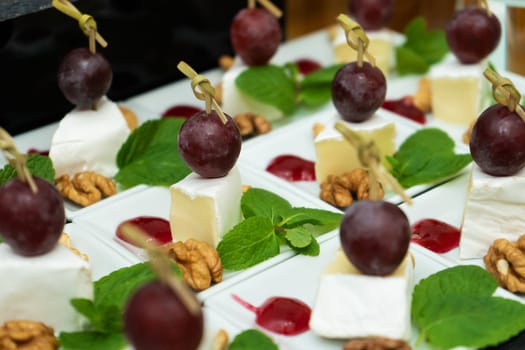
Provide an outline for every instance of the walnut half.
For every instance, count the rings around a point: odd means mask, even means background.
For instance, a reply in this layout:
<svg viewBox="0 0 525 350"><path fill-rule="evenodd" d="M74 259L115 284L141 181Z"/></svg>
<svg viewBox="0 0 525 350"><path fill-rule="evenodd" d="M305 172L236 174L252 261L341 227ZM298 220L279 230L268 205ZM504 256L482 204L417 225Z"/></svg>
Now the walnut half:
<svg viewBox="0 0 525 350"><path fill-rule="evenodd" d="M62 196L84 207L95 203L102 199L102 198L111 196L117 193L115 182L113 180L93 171L86 171L75 174L73 178L71 178L66 174L55 180L56 187Z"/></svg>
<svg viewBox="0 0 525 350"><path fill-rule="evenodd" d="M54 335L54 330L43 323L25 320L14 320L12 321L8 321L0 327L0 350L55 350L59 348L59 343L57 339Z"/></svg>
<svg viewBox="0 0 525 350"><path fill-rule="evenodd" d="M506 239L498 239L493 242L484 258L484 262L488 271L496 278L500 286L514 293L525 293L525 235L521 235L517 242L511 242Z"/></svg>
<svg viewBox="0 0 525 350"><path fill-rule="evenodd" d="M219 254L214 248L205 242L192 239L189 239L184 242L180 241L172 243L168 243L164 248L168 257L176 263L182 271L184 280L192 288L198 291L206 289L210 286L212 282L217 283L222 281L223 269Z"/></svg>
<svg viewBox="0 0 525 350"><path fill-rule="evenodd" d="M320 198L328 203L340 208L345 208L351 205L354 199L361 200L369 199L370 195L370 178L368 172L362 168L357 168L339 176L329 175L325 181L321 183L320 188L321 189ZM384 193L382 186L378 186L378 196L383 199Z"/></svg>
<svg viewBox="0 0 525 350"><path fill-rule="evenodd" d="M394 339L383 337L371 337L369 338L358 338L350 340L344 345L343 350L411 350L410 345L406 341L402 340Z"/></svg>

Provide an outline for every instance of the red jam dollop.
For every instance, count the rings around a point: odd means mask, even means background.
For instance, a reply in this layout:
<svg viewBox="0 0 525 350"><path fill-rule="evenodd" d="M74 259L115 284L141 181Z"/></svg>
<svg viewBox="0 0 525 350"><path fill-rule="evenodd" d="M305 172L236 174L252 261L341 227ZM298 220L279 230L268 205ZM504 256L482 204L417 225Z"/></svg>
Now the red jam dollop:
<svg viewBox="0 0 525 350"><path fill-rule="evenodd" d="M257 307L247 302L236 295L232 294L233 299L249 310L255 313L256 317L256 324L263 328L278 334L287 335L296 335L305 332L309 330L309 322L311 314L311 308L303 302L295 298L281 297L272 297L265 301L261 306Z"/></svg>
<svg viewBox="0 0 525 350"><path fill-rule="evenodd" d="M48 156L49 154L49 150L41 150L34 148L30 148L27 152L27 154L39 154L44 156Z"/></svg>
<svg viewBox="0 0 525 350"><path fill-rule="evenodd" d="M315 162L293 155L280 155L273 159L266 168L267 171L274 175L291 182L300 181L316 181L315 172Z"/></svg>
<svg viewBox="0 0 525 350"><path fill-rule="evenodd" d="M135 245L135 244L126 238L121 229L124 224L132 224L144 231L148 238L148 241L154 244L158 245L162 245L168 243L172 241L172 237L170 228L170 224L168 220L162 218L150 216L141 216L133 218L124 221L118 225L116 232L116 236L120 239L130 244Z"/></svg>
<svg viewBox="0 0 525 350"><path fill-rule="evenodd" d="M407 96L400 99L394 100L387 100L383 102L382 107L383 108L402 116L421 124L426 124L426 119L425 114L418 108L414 105L412 96Z"/></svg>
<svg viewBox="0 0 525 350"><path fill-rule="evenodd" d="M318 62L312 59L306 58L300 58L302 59L297 59L295 62L297 65L299 72L303 75L307 75L322 68L322 65Z"/></svg>
<svg viewBox="0 0 525 350"><path fill-rule="evenodd" d="M412 225L412 237L411 241L420 245L436 253L445 253L458 246L460 239L460 230L457 228L447 223L434 219L424 219Z"/></svg>
<svg viewBox="0 0 525 350"><path fill-rule="evenodd" d="M173 118L177 117L188 118L197 113L203 110L200 109L200 108L189 105L176 105L167 109L162 115L163 118L171 117Z"/></svg>

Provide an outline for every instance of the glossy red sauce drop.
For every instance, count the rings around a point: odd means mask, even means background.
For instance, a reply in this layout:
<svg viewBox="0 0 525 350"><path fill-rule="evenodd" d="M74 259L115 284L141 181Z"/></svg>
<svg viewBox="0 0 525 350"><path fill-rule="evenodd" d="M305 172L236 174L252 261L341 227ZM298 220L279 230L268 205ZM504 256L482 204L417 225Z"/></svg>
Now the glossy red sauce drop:
<svg viewBox="0 0 525 350"><path fill-rule="evenodd" d="M240 298L239 296L232 294L233 299L249 310L255 313L256 317L256 322L259 326L272 332L284 335L296 335L309 330L309 322L311 314L311 308L303 302L295 298L281 297L273 297L268 299L259 307L253 305Z"/></svg>
<svg viewBox="0 0 525 350"><path fill-rule="evenodd" d="M267 171L274 175L289 181L316 181L315 172L315 162L293 155L280 155L273 159L266 168Z"/></svg>
<svg viewBox="0 0 525 350"><path fill-rule="evenodd" d="M135 245L125 237L121 229L124 224L133 224L145 232L148 237L148 241L155 244L160 245L168 243L172 241L172 237L170 228L170 224L168 220L162 218L149 216L141 216L133 218L124 221L118 225L116 232L116 236L126 242L130 244Z"/></svg>
<svg viewBox="0 0 525 350"><path fill-rule="evenodd" d="M387 100L382 104L382 108L386 109L421 124L426 124L426 118L424 113L414 105L412 96L408 96L397 100Z"/></svg>
<svg viewBox="0 0 525 350"><path fill-rule="evenodd" d="M27 154L39 154L44 156L48 156L49 154L49 150L41 150L34 148L30 148L27 152Z"/></svg>
<svg viewBox="0 0 525 350"><path fill-rule="evenodd" d="M176 105L169 108L163 113L162 112L162 117L179 117L188 118L197 113L201 111L201 109L197 107L189 105Z"/></svg>
<svg viewBox="0 0 525 350"><path fill-rule="evenodd" d="M302 59L298 59L294 62L297 64L300 74L307 75L323 67L322 66L319 62L318 62L312 59L304 58L300 58Z"/></svg>
<svg viewBox="0 0 525 350"><path fill-rule="evenodd" d="M460 237L460 230L457 228L447 223L434 219L424 219L412 225L412 242L416 243L436 253L445 253L459 245Z"/></svg>

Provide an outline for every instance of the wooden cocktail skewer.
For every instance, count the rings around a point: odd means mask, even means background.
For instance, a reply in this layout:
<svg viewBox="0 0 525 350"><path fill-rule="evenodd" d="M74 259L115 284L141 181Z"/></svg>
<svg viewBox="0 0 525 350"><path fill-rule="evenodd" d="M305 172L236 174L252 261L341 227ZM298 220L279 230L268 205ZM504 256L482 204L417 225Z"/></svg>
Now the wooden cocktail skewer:
<svg viewBox="0 0 525 350"><path fill-rule="evenodd" d="M0 147L9 163L16 169L18 176L21 180L28 183L33 193L37 193L37 187L26 165L26 156L18 151L14 142L12 138L6 130L0 127Z"/></svg>
<svg viewBox="0 0 525 350"><path fill-rule="evenodd" d="M52 0L52 4L56 9L69 16L77 20L81 29L89 38L89 48L92 53L96 53L96 46L95 41L99 43L102 47L106 47L108 45L106 40L98 33L97 29L97 25L93 17L87 14L82 14L72 3L67 0Z"/></svg>
<svg viewBox="0 0 525 350"><path fill-rule="evenodd" d="M368 53L367 49L369 44L369 39L365 33L363 29L358 23L354 21L344 14L340 14L337 18L338 22L345 32L345 35L347 43L351 48L357 51L357 65L362 68L364 57L366 57L371 65L375 67L375 59L372 55Z"/></svg>
<svg viewBox="0 0 525 350"><path fill-rule="evenodd" d="M483 74L490 81L492 85L492 89L493 95L495 99L498 103L507 107L510 111L515 112L525 121L525 112L519 103L520 103L521 97L518 91L512 82L507 78L501 76L496 72L489 68L486 68Z"/></svg>
<svg viewBox="0 0 525 350"><path fill-rule="evenodd" d="M282 16L282 11L270 1L268 0L248 0L248 8L255 8L256 6L256 2L258 2L271 13L276 17L279 18Z"/></svg>
<svg viewBox="0 0 525 350"><path fill-rule="evenodd" d="M358 150L358 156L360 161L363 166L370 169L370 197L373 201L379 199L378 190L379 182L392 189L401 196L404 202L410 205L412 204L412 200L405 192L401 185L397 181L382 165L380 161L380 153L377 147L373 141L367 142L363 141L359 135L347 127L342 121L335 122L335 129L340 132L349 143Z"/></svg>
<svg viewBox="0 0 525 350"><path fill-rule="evenodd" d="M192 89L194 94L197 99L205 101L206 107L206 112L210 114L213 106L219 116L224 124L226 124L228 120L227 119L219 105L215 99L215 89L209 80L209 79L204 76L197 73L193 68L183 61L180 61L177 67L184 75L191 79L191 83Z"/></svg>
<svg viewBox="0 0 525 350"><path fill-rule="evenodd" d="M201 311L201 307L199 303L188 286L181 280L174 276L171 265L160 249L148 241L144 232L135 225L127 223L127 224L122 225L121 230L125 237L130 240L133 244L143 248L148 254L150 266L162 282L166 283L180 299L182 303L192 315L198 315Z"/></svg>

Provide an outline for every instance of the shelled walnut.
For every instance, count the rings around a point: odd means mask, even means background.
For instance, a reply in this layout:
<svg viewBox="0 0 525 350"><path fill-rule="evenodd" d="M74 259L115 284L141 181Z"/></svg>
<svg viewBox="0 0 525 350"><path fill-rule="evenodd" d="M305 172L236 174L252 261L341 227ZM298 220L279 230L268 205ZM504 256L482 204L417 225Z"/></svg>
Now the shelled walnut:
<svg viewBox="0 0 525 350"><path fill-rule="evenodd" d="M368 172L362 168L357 168L339 176L329 175L325 181L321 183L320 187L321 189L320 198L328 203L340 208L344 208L350 206L354 200L362 200L369 199L370 191L370 180ZM379 198L383 198L384 192L380 184L378 187L378 194Z"/></svg>
<svg viewBox="0 0 525 350"><path fill-rule="evenodd" d="M258 115L251 113L242 113L235 116L234 120L239 128L241 136L244 138L267 133L271 131L272 127L271 123L262 115Z"/></svg>
<svg viewBox="0 0 525 350"><path fill-rule="evenodd" d="M113 180L95 172L91 171L86 171L75 174L72 179L66 174L55 180L56 187L62 196L82 206L87 206L95 203L105 197L108 197L116 194L116 185Z"/></svg>
<svg viewBox="0 0 525 350"><path fill-rule="evenodd" d="M223 269L219 254L214 248L205 242L192 239L189 239L184 242L181 241L165 244L164 249L168 257L174 261L179 267L183 273L183 277L189 286L195 290L200 291L209 288L212 282L217 283L222 281Z"/></svg>
<svg viewBox="0 0 525 350"><path fill-rule="evenodd" d="M57 339L54 335L54 330L42 323L26 320L15 320L11 321L7 321L4 325L0 326L0 350L55 350L59 348L59 343Z"/></svg>
<svg viewBox="0 0 525 350"><path fill-rule="evenodd" d="M343 350L411 350L410 345L406 341L402 340L388 338L382 337L371 337L369 338L358 338L350 340L344 345Z"/></svg>
<svg viewBox="0 0 525 350"><path fill-rule="evenodd" d="M497 280L500 286L514 293L525 293L525 235L521 235L517 242L511 242L506 239L498 239L493 242L483 260L487 269Z"/></svg>

